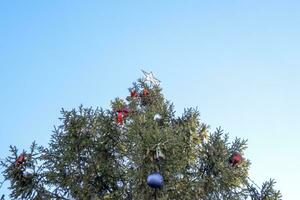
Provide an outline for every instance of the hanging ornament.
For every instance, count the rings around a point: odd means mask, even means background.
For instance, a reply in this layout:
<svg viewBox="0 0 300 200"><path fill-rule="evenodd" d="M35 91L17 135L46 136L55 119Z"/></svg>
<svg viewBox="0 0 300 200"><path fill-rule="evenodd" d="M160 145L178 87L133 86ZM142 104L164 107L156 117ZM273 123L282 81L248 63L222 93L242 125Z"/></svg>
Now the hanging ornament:
<svg viewBox="0 0 300 200"><path fill-rule="evenodd" d="M129 109L128 108L124 108L121 110L124 115L124 117L128 117L129 113Z"/></svg>
<svg viewBox="0 0 300 200"><path fill-rule="evenodd" d="M157 113L157 114L154 115L154 120L157 121L161 120L162 119L161 115Z"/></svg>
<svg viewBox="0 0 300 200"><path fill-rule="evenodd" d="M22 165L25 161L25 157L24 153L23 153L19 155L15 163L16 166L18 166Z"/></svg>
<svg viewBox="0 0 300 200"><path fill-rule="evenodd" d="M155 114L153 118L158 124L162 126L164 124L164 120L163 120L161 115L158 113L156 114Z"/></svg>
<svg viewBox="0 0 300 200"><path fill-rule="evenodd" d="M122 112L118 112L117 115L117 123L119 124L123 124L123 113Z"/></svg>
<svg viewBox="0 0 300 200"><path fill-rule="evenodd" d="M237 152L234 152L231 156L229 160L229 163L233 166L238 166L240 163L241 165L241 163L243 159L241 155Z"/></svg>
<svg viewBox="0 0 300 200"><path fill-rule="evenodd" d="M131 97L134 98L138 96L138 93L134 90L133 89L130 93Z"/></svg>
<svg viewBox="0 0 300 200"><path fill-rule="evenodd" d="M30 168L26 168L23 173L24 176L28 178L29 177L33 176L34 172L34 170Z"/></svg>
<svg viewBox="0 0 300 200"><path fill-rule="evenodd" d="M162 151L159 145L156 147L155 156L154 154L154 159L158 161L165 159L165 156Z"/></svg>
<svg viewBox="0 0 300 200"><path fill-rule="evenodd" d="M149 174L147 178L147 184L152 188L156 188L154 189L161 188L163 185L163 179L162 175L158 172L154 172L154 173Z"/></svg>
<svg viewBox="0 0 300 200"><path fill-rule="evenodd" d="M127 117L129 113L129 109L127 108L122 108L124 109L119 109L115 112L117 112L117 123L121 125L123 124L124 118L125 118Z"/></svg>
<svg viewBox="0 0 300 200"><path fill-rule="evenodd" d="M144 107L145 106L150 103L151 103L151 100L148 96L150 92L149 91L147 88L144 88L140 95L141 99L141 103Z"/></svg>
<svg viewBox="0 0 300 200"><path fill-rule="evenodd" d="M143 81L146 82L150 82L150 84L154 86L158 86L160 83L160 81L156 78L154 76L152 72L149 72L149 73L143 70L142 71L143 73L145 77L144 77Z"/></svg>
<svg viewBox="0 0 300 200"><path fill-rule="evenodd" d="M144 88L143 91L142 96L146 96L149 95L149 90L146 88Z"/></svg>

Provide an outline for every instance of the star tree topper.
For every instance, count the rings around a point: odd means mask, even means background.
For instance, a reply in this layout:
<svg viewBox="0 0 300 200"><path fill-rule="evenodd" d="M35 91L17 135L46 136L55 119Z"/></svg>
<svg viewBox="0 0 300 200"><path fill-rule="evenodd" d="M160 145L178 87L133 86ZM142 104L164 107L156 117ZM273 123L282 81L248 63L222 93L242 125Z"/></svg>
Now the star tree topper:
<svg viewBox="0 0 300 200"><path fill-rule="evenodd" d="M160 82L157 78L155 78L152 72L149 72L149 73L143 70L142 71L144 75L145 76L143 80L146 82L148 82L146 81L151 82L149 83L155 86L157 86L161 83Z"/></svg>

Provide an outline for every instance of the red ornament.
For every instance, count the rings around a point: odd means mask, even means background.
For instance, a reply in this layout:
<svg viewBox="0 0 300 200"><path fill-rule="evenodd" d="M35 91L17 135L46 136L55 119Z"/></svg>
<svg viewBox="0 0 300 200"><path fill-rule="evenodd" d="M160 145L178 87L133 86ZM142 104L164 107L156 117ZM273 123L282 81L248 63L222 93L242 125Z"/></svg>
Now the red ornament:
<svg viewBox="0 0 300 200"><path fill-rule="evenodd" d="M232 166L236 166L240 164L241 164L241 163L243 159L241 155L239 153L235 152L234 152L231 157L230 156L229 162Z"/></svg>
<svg viewBox="0 0 300 200"><path fill-rule="evenodd" d="M24 154L20 154L15 163L16 166L18 166L24 163L25 161L25 155Z"/></svg>
<svg viewBox="0 0 300 200"><path fill-rule="evenodd" d="M134 90L132 90L131 93L131 97L133 98L138 96L137 92Z"/></svg>
<svg viewBox="0 0 300 200"><path fill-rule="evenodd" d="M123 124L123 113L122 112L118 112L117 121L118 124Z"/></svg>
<svg viewBox="0 0 300 200"><path fill-rule="evenodd" d="M146 88L144 88L143 91L143 96L147 96L149 94L149 90Z"/></svg>
<svg viewBox="0 0 300 200"><path fill-rule="evenodd" d="M123 120L125 120L123 118L127 117L129 113L129 109L128 108L124 108L122 109L118 109L117 112L117 123L119 124L123 124Z"/></svg>

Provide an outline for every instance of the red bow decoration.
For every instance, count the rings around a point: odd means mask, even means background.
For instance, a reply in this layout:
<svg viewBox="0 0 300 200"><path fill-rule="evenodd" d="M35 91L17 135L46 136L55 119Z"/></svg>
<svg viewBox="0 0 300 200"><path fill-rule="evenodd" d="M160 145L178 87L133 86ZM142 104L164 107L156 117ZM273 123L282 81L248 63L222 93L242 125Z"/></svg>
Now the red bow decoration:
<svg viewBox="0 0 300 200"><path fill-rule="evenodd" d="M24 154L20 154L16 161L15 165L18 166L24 163L25 161L25 155Z"/></svg>
<svg viewBox="0 0 300 200"><path fill-rule="evenodd" d="M122 109L118 109L117 112L117 123L119 124L123 124L123 118L127 117L129 113L129 109L128 108L124 108Z"/></svg>
<svg viewBox="0 0 300 200"><path fill-rule="evenodd" d="M134 89L133 91L132 89L131 94L132 99L133 97L137 97L138 95L136 91Z"/></svg>
<svg viewBox="0 0 300 200"><path fill-rule="evenodd" d="M122 112L118 112L117 121L118 124L123 124L123 113Z"/></svg>
<svg viewBox="0 0 300 200"><path fill-rule="evenodd" d="M144 88L143 91L143 96L147 96L149 94L149 90L146 88Z"/></svg>

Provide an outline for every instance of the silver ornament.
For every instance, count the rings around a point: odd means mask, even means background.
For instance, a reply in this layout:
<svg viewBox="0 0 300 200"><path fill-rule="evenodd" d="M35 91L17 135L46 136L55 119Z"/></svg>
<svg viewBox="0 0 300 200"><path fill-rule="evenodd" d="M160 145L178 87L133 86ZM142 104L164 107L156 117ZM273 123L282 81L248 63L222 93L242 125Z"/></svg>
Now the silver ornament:
<svg viewBox="0 0 300 200"><path fill-rule="evenodd" d="M33 175L34 174L34 170L30 168L26 168L24 172L23 171L23 175L26 177L29 177Z"/></svg>
<svg viewBox="0 0 300 200"><path fill-rule="evenodd" d="M154 120L161 120L162 119L161 115L157 113L157 114L154 115Z"/></svg>

